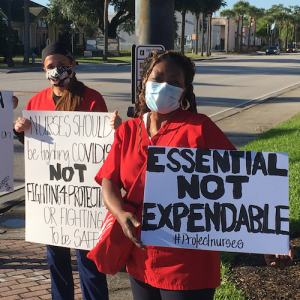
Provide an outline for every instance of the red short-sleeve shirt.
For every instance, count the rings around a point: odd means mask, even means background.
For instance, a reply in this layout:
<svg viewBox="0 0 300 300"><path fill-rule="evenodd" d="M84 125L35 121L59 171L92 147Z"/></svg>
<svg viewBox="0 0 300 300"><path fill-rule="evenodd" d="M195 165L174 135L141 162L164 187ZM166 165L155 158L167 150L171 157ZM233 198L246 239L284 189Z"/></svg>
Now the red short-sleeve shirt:
<svg viewBox="0 0 300 300"><path fill-rule="evenodd" d="M193 148L235 150L235 148L220 129L205 115L179 110L177 114L165 124L155 136L150 140L143 122L139 128L140 120L136 118L123 123L117 130L112 148L105 162L95 178L100 185L103 178L110 179L126 191L130 190L147 158L147 150L149 145ZM146 246L146 252L134 246L127 265L128 273L135 278L158 288L176 290L188 290L217 287L220 283L220 268L219 255L217 251L209 251L150 246ZM139 203L143 200L144 184L139 187L130 200L135 203ZM142 173L143 178L141 182L144 182L145 172Z"/></svg>
<svg viewBox="0 0 300 300"><path fill-rule="evenodd" d="M77 109L77 111L84 111L89 112L87 111L102 112L107 112L107 108L104 100L100 93L90 88L86 87L82 103L80 105ZM54 101L52 97L52 91L51 87L38 93L29 100L26 107L26 110L34 110L55 111L55 105Z"/></svg>

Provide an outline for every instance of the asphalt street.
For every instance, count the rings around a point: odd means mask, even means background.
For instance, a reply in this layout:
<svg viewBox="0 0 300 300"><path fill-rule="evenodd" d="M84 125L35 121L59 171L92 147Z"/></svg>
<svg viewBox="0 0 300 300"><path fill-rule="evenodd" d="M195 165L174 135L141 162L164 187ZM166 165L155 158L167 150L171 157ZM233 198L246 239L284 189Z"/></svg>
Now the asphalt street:
<svg viewBox="0 0 300 300"><path fill-rule="evenodd" d="M238 148L257 138L260 133L289 118L300 111L300 81L299 70L300 54L283 54L279 56L244 56L230 55L224 59L208 61L195 62L197 71L194 82L194 90L197 97L198 111L206 114L212 118ZM130 85L130 66L81 64L77 66L78 78L90 87L99 91L106 101L109 111L118 110L123 120L128 119L126 115L127 109L131 104ZM24 240L24 170L23 147L19 142L15 140L15 184L16 192L0 196L0 212L2 208L0 218L0 240ZM0 90L13 90L19 99L19 106L14 112L14 119L20 116L28 100L37 92L49 86L43 71L37 72L0 74ZM126 274L120 273L117 277L109 277L111 291L111 299L132 299Z"/></svg>

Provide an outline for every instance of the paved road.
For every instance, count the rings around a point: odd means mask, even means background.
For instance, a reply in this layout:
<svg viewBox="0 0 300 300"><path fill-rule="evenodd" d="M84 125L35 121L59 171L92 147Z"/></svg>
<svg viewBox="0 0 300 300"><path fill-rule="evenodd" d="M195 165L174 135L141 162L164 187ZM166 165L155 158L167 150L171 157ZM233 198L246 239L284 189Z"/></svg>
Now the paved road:
<svg viewBox="0 0 300 300"><path fill-rule="evenodd" d="M194 82L195 93L197 97L197 103L200 111L210 116L247 101L263 97L277 91L296 84L300 84L299 71L300 53L295 54L283 54L279 56L268 56L264 55L250 56L229 55L226 59L220 59L216 60L195 62L196 66L196 74ZM131 100L131 81L130 76L131 66L127 65L109 65L81 64L77 66L78 78L86 84L100 92L104 97L110 111L118 109L122 118L126 119L127 108L130 104ZM20 115L20 112L33 94L49 86L44 74L41 70L40 72L0 74L0 90L13 90L20 100L19 108L15 112L15 116Z"/></svg>

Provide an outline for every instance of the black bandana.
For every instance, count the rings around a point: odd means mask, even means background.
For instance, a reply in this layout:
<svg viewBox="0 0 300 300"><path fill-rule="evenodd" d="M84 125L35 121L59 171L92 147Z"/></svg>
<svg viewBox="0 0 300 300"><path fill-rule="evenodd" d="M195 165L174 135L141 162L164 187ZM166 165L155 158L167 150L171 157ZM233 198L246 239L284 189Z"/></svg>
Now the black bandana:
<svg viewBox="0 0 300 300"><path fill-rule="evenodd" d="M71 58L69 59L74 60L74 58L73 54L69 51L67 46L64 44L60 42L54 42L56 43L51 43L42 50L42 60L44 63L45 58L50 55L57 54L61 54L65 56Z"/></svg>

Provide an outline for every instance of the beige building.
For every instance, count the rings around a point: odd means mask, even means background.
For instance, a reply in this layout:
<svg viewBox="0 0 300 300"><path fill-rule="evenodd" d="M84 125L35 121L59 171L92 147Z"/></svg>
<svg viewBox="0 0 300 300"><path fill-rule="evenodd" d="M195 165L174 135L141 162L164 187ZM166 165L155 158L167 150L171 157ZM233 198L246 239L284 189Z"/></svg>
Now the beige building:
<svg viewBox="0 0 300 300"><path fill-rule="evenodd" d="M47 40L56 41L58 37L58 29L54 26L49 25L44 22L44 18L47 16L48 12L46 7L36 3L32 1L29 1L29 8L30 30L30 49L37 52L39 54L46 44ZM24 0L11 0L11 25L13 30L16 31L20 38L21 43L24 44L24 22L25 18L24 13ZM8 11L7 0L0 0L0 15L3 21L8 19Z"/></svg>

